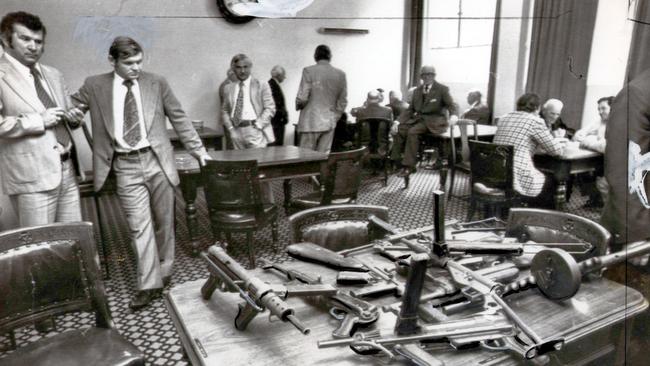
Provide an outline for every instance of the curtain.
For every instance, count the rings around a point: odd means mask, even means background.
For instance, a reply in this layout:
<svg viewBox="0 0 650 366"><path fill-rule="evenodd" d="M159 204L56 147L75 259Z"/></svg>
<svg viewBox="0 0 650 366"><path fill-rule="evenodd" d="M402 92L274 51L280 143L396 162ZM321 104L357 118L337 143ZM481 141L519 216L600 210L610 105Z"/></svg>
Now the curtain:
<svg viewBox="0 0 650 366"><path fill-rule="evenodd" d="M526 87L526 91L539 94L543 101L549 98L556 98L562 100L564 104L562 119L568 126L576 129L580 128L586 90L586 82L594 28L598 4L598 0L536 0L534 7L530 59Z"/></svg>
<svg viewBox="0 0 650 366"><path fill-rule="evenodd" d="M407 66L409 83L407 89L412 86L417 86L420 79L420 69L422 65L423 30L425 11L424 0L411 0L410 3L409 15L410 21L409 40L408 59Z"/></svg>
<svg viewBox="0 0 650 366"><path fill-rule="evenodd" d="M627 80L631 80L636 76L645 70L650 68L650 1L638 1L636 10L632 20L635 21L627 67Z"/></svg>

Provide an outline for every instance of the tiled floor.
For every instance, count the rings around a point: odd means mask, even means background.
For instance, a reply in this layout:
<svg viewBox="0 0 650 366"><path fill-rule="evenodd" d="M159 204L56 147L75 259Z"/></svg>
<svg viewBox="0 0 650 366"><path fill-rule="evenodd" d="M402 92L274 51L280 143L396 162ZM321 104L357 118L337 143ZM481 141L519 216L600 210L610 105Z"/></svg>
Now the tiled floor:
<svg viewBox="0 0 650 366"><path fill-rule="evenodd" d="M156 300L151 306L135 313L129 310L127 304L134 290L135 281L134 272L135 264L128 240L127 229L117 199L113 197L103 197L102 202L106 242L110 246L109 265L112 278L106 282L110 305L117 326L124 335L145 352L149 363L153 365L185 365L179 339L161 299ZM403 191L403 180L394 176L390 177L387 187L383 187L381 177L365 177L358 201L363 204L384 205L390 207L390 221L404 230L432 224L432 190L439 188L439 175L434 171L421 169L411 177L410 189ZM188 232L184 219L184 204L179 193L176 207L177 221L177 245L175 270L171 285L207 277L207 271L200 258L190 256L188 241ZM270 230L266 229L255 234L255 244L260 256L279 261L289 259L283 251L274 252L271 243ZM199 194L197 202L199 223L201 227L200 244L205 250L212 242L203 194ZM57 319L57 331L90 325L93 319L88 315L70 314ZM598 219L598 210L582 208L587 199L576 191L568 204L568 211L592 219ZM446 217L463 220L467 209L466 200L453 197L448 205ZM16 334L19 346L39 338L39 334L31 328L24 328ZM468 194L467 175L461 174L456 178L455 195ZM286 216L280 213L280 241L284 246L288 241L288 232ZM235 249L232 255L243 263L247 263L245 250L236 250L238 244L243 244L244 236L235 236ZM296 194L305 193L310 186L304 182L296 182L293 189ZM282 201L282 187L280 183L274 183L274 192L277 202ZM0 357L8 345L8 339L0 335ZM92 201L86 200L84 204L84 213L92 214ZM634 281L635 286L649 288L645 282ZM648 342L633 344L647 350ZM638 332L646 333L644 327ZM636 278L640 274L630 274ZM624 275L624 270L618 274Z"/></svg>

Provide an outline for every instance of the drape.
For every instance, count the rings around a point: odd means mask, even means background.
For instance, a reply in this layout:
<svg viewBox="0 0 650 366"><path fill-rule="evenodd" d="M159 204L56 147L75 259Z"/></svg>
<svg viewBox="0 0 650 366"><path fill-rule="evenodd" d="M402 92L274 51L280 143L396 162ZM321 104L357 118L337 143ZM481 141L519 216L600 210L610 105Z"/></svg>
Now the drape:
<svg viewBox="0 0 650 366"><path fill-rule="evenodd" d="M560 99L564 104L562 119L568 126L576 129L580 128L586 91L586 82L598 4L598 0L536 0L534 7L530 58L526 88L526 92L533 92L539 94L543 100L550 98Z"/></svg>
<svg viewBox="0 0 650 366"><path fill-rule="evenodd" d="M628 60L627 72L627 76L626 80L631 80L636 76L645 70L650 68L650 1L638 1L635 13L632 17L632 20L635 21Z"/></svg>

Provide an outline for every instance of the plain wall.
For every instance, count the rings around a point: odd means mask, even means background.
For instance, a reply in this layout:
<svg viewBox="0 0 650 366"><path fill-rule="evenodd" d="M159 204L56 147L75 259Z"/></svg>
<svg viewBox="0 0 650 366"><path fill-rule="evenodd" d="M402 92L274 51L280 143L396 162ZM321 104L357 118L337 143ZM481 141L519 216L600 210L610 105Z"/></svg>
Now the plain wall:
<svg viewBox="0 0 650 366"><path fill-rule="evenodd" d="M190 118L205 120L206 126L221 129L217 118L219 107L217 92L218 86L224 80L232 55L245 52L253 60L253 76L265 81L270 78L270 69L278 63L287 70L287 79L282 83L291 122L297 122L298 114L294 103L303 67L313 64L313 53L316 46L322 43L329 45L333 53L332 64L347 73L349 109L363 103L368 90L381 87L387 90L403 88L405 14L409 0L317 0L294 19L257 19L245 24L231 24L222 19L214 0L126 0L122 1L76 0L2 0L2 13L21 10L38 14L48 29L44 55L41 61L62 70L71 91L78 89L87 76L111 71L107 58L108 47L116 35L130 35L140 42L145 50L145 70L161 74L166 77ZM0 230L15 227L16 221L6 196L0 196ZM320 27L368 29L368 34L323 34L318 31ZM90 168L90 151L85 145L82 149L84 167ZM293 127L289 123L285 139L286 143L292 143Z"/></svg>

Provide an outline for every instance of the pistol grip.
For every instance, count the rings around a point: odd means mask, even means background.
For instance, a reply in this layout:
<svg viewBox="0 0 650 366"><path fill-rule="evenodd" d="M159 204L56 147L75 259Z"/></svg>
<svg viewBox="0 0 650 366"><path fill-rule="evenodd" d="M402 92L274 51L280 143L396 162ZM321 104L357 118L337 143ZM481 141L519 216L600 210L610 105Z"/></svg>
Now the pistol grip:
<svg viewBox="0 0 650 366"><path fill-rule="evenodd" d="M201 293L204 300L209 300L214 292L217 288L218 286L218 282L216 278L214 276L210 275L209 277L201 288Z"/></svg>
<svg viewBox="0 0 650 366"><path fill-rule="evenodd" d="M247 326L258 313L250 304L246 303L238 303L238 313L234 320L236 329L241 331L245 330Z"/></svg>
<svg viewBox="0 0 650 366"><path fill-rule="evenodd" d="M354 327L359 322L359 317L355 315L350 313L346 313L338 328L332 332L332 337L337 339L346 338L350 337Z"/></svg>

